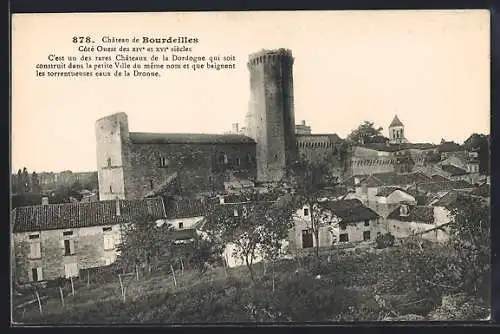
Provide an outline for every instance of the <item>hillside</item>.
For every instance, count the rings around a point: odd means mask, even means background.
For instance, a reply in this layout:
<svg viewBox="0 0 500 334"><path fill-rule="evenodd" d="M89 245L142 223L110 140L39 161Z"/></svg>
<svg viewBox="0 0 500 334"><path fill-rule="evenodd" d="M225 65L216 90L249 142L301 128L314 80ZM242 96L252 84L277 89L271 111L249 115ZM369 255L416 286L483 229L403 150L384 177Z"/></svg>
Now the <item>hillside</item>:
<svg viewBox="0 0 500 334"><path fill-rule="evenodd" d="M319 274L313 271L310 258L282 261L275 266L274 277L270 265L257 264L254 268L258 278L252 283L246 267L230 269L212 268L202 275L195 269L175 270L177 287L169 268L149 275L129 276L122 282L126 289L124 302L118 277L111 277L108 283L86 282L85 278L74 282L75 296L70 296L71 288L68 284L63 289L65 306L61 302L58 288L48 288L40 290L40 296L48 298L41 301L43 314L41 316L37 302L14 311L14 322L27 324L44 323L76 324L145 323L256 322L277 321L282 322L395 320L399 319L424 320L480 319L489 316L488 302L481 299L479 295L466 297L468 304L453 305L454 298L464 298L460 285L460 278L451 276L443 278L435 273L446 270L451 256L448 249L427 244L422 250L408 245L379 250L370 249L352 252L340 251L331 254L329 262L325 257ZM448 295L457 296L443 298Z"/></svg>

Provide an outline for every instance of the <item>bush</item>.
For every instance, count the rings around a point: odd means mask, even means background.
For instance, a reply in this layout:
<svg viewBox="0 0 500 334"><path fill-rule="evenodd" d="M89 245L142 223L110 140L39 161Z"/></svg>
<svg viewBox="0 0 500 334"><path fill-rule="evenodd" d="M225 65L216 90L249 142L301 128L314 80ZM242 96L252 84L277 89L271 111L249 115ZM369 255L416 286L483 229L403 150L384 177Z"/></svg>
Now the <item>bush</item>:
<svg viewBox="0 0 500 334"><path fill-rule="evenodd" d="M395 237L389 232L387 233L378 235L375 241L376 243L376 248L380 249L384 248L393 247L395 242Z"/></svg>

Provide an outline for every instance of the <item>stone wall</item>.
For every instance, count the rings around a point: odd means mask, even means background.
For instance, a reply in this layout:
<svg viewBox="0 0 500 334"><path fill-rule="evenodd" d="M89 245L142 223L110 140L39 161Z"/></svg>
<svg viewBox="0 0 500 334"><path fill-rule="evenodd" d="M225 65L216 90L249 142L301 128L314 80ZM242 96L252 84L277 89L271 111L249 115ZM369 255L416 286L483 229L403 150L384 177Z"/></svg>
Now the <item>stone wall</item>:
<svg viewBox="0 0 500 334"><path fill-rule="evenodd" d="M124 176L128 170L127 152L126 152L129 135L128 120L126 113L117 113L97 120L95 125L96 137L97 164L99 188L99 196L100 200L121 199L127 198L124 180Z"/></svg>
<svg viewBox="0 0 500 334"><path fill-rule="evenodd" d="M98 226L67 230L51 230L38 232L14 233L14 244L16 263L16 270L17 280L22 283L31 281L31 272L32 268L42 268L42 276L43 280L52 280L61 277L65 277L65 264L76 263L78 269L85 269L95 267L103 266L115 261L117 256L116 249L104 250L104 234L110 234L114 240L116 246L120 241L120 225L113 225L110 232L103 232L103 226ZM41 257L37 259L32 259L30 251L30 241L29 236L39 234L40 247L41 249ZM65 256L64 252L64 238L73 239L74 255ZM62 236L65 231L73 231L73 236Z"/></svg>
<svg viewBox="0 0 500 334"><path fill-rule="evenodd" d="M129 154L130 172L125 175L125 185L128 190L127 194L128 198L138 198L159 187L165 182L170 175L177 172L179 184L182 191L193 192L201 192L224 189L225 171L230 170L243 177L256 178L255 144L130 144ZM160 158L166 158L167 166L160 165Z"/></svg>

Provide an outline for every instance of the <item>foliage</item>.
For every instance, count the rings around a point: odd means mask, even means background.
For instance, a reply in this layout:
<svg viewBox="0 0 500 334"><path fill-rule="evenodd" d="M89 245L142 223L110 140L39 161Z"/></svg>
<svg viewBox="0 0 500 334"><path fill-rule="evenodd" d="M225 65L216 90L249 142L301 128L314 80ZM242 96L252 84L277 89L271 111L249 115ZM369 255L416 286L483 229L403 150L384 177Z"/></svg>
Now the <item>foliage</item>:
<svg viewBox="0 0 500 334"><path fill-rule="evenodd" d="M452 222L449 229L451 236L449 243L456 255L457 263L457 273L462 279L465 291L473 294L478 292L486 298L489 294L490 256L490 209L489 204L480 199L475 198L459 197L451 208L451 214Z"/></svg>
<svg viewBox="0 0 500 334"><path fill-rule="evenodd" d="M231 204L213 205L206 217L208 223L206 224L210 239L217 243L221 242L225 245L234 245L235 247L233 256L242 259L246 265L253 280L255 278L252 266L257 257L261 254L265 256L274 257L278 255L282 240L286 238L288 231L291 227L291 212L289 207L280 205L280 201L273 203L260 201L256 201L257 193L254 189L242 191L241 196L250 200L241 204Z"/></svg>
<svg viewBox="0 0 500 334"><path fill-rule="evenodd" d="M380 141L380 137L384 137L382 135L383 128L381 127L376 128L374 125L374 122L365 121L355 129L348 135L347 140L350 142L358 144L366 144Z"/></svg>
<svg viewBox="0 0 500 334"><path fill-rule="evenodd" d="M138 217L130 221L123 221L120 228L121 234L121 241L117 248L119 255L117 260L122 268L129 270L137 265L143 266L156 265L160 260L171 257L172 252L172 247L173 241L171 237L172 227L166 223L158 228L153 219L146 217L144 218Z"/></svg>
<svg viewBox="0 0 500 334"><path fill-rule="evenodd" d="M484 174L489 175L490 171L490 154L489 135L473 133L464 143L465 148L470 151L477 151L479 155L479 169L480 173Z"/></svg>
<svg viewBox="0 0 500 334"><path fill-rule="evenodd" d="M324 157L315 161L309 161L303 155L295 163L292 167L291 174L293 193L293 202L291 202L294 212L305 207L309 208L310 227L316 242L316 248L315 250L317 258L319 259L319 230L325 220L329 218L327 213L319 203L323 196L321 193L325 186L326 180L332 179L330 176L330 171L328 167L330 161L328 157ZM300 217L293 217L296 219L303 219ZM331 184L332 187L338 184Z"/></svg>
<svg viewBox="0 0 500 334"><path fill-rule="evenodd" d="M376 238L375 243L376 241L376 248L380 249L385 248L392 247L394 246L395 238L390 232L387 233L378 235Z"/></svg>

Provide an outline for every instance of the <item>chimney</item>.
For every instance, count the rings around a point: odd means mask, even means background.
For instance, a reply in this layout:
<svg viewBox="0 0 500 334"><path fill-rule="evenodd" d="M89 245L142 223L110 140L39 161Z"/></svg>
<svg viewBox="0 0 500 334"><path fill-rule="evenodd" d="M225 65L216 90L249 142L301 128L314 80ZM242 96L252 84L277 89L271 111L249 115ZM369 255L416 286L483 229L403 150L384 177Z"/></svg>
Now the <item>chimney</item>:
<svg viewBox="0 0 500 334"><path fill-rule="evenodd" d="M48 205L49 203L49 198L44 196L43 198L42 196L41 203L43 205Z"/></svg>
<svg viewBox="0 0 500 334"><path fill-rule="evenodd" d="M354 177L354 185L357 186L360 184L360 180L359 177Z"/></svg>
<svg viewBox="0 0 500 334"><path fill-rule="evenodd" d="M116 206L116 216L120 216L121 214L120 206L120 202L118 198L115 200Z"/></svg>

